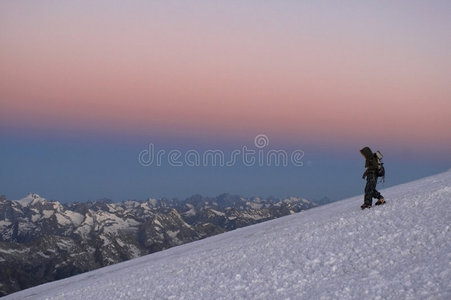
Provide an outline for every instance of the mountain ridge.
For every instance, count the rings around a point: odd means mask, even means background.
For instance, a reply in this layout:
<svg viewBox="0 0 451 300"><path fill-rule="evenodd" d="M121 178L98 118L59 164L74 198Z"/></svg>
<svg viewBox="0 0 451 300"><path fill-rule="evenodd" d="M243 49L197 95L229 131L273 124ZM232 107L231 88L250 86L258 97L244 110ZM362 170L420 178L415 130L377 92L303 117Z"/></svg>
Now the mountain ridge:
<svg viewBox="0 0 451 300"><path fill-rule="evenodd" d="M282 200L240 197L235 195L223 194L217 197L204 197L198 194L183 201L150 198L145 201L129 200L117 203L105 199L94 202L82 202L62 204L57 201L49 201L36 194L30 193L24 198L17 200L0 199L0 266L2 270L0 277L0 296L49 281L60 279L148 254L152 253L252 224L279 217L313 207L314 203L302 198L293 197Z"/></svg>
<svg viewBox="0 0 451 300"><path fill-rule="evenodd" d="M33 295L37 299L47 299L152 298L222 299L239 298L253 299L272 298L325 299L449 299L451 295L451 271L449 266L451 243L451 232L449 222L451 211L451 171L382 190L388 204L362 211L360 207L362 196L354 197L291 215L246 227L86 273L12 294L4 299L18 299Z"/></svg>

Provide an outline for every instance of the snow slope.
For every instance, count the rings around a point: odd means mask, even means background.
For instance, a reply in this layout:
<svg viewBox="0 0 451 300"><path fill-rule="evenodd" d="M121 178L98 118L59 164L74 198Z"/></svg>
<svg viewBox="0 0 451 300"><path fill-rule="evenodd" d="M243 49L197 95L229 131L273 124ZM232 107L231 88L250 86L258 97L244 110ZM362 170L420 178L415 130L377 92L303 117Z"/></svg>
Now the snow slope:
<svg viewBox="0 0 451 300"><path fill-rule="evenodd" d="M9 295L5 299L117 299L351 299L451 299L451 170L445 173L387 189L381 191L388 201L386 205L361 211L362 196L351 198L275 220L244 228L115 265Z"/></svg>

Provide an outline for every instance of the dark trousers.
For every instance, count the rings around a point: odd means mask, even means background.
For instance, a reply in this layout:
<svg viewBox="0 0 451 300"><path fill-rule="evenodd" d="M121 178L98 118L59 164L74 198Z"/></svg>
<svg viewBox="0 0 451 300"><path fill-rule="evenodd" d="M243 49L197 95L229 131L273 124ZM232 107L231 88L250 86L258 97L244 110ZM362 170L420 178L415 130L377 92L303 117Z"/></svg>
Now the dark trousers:
<svg viewBox="0 0 451 300"><path fill-rule="evenodd" d="M367 182L366 181L365 191L364 204L372 205L372 198L376 198L378 199L382 198L381 194L376 190L377 180L377 176L374 174L369 173L366 178Z"/></svg>

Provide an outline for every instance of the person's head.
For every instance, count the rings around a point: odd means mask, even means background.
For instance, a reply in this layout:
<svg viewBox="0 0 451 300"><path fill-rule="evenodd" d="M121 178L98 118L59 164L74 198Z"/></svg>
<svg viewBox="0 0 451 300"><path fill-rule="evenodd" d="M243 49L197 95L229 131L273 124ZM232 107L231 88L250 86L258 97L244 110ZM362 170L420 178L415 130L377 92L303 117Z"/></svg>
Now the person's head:
<svg viewBox="0 0 451 300"><path fill-rule="evenodd" d="M367 159L367 160L372 158L373 156L373 154L370 148L368 146L363 148L360 151L360 152L365 159Z"/></svg>

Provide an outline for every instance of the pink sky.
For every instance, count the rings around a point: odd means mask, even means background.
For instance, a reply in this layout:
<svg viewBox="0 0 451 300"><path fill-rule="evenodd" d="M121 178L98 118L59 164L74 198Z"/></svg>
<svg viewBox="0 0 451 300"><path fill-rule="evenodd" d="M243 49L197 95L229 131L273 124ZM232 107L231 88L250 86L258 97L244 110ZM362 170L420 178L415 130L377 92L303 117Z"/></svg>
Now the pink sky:
<svg viewBox="0 0 451 300"><path fill-rule="evenodd" d="M288 139L301 139L307 137L320 141L366 141L369 134L380 141L425 146L432 144L451 151L451 37L450 5L445 2L411 2L406 6L389 2L368 2L339 7L334 2L308 3L267 3L193 2L190 6L168 1L163 4L141 4L132 1L126 6L101 1L94 6L69 2L30 2L2 1L0 8L0 124L9 128L68 128L72 130L91 130L138 135L153 132L190 135L200 131L207 136L230 136L263 132Z"/></svg>

